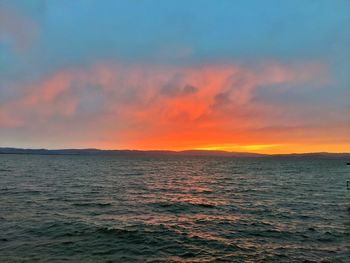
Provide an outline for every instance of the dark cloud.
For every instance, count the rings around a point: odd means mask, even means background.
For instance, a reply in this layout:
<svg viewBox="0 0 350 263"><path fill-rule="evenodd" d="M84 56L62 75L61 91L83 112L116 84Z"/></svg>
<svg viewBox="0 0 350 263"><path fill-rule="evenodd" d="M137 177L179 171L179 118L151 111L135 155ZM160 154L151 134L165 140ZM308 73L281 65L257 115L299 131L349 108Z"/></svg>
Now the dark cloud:
<svg viewBox="0 0 350 263"><path fill-rule="evenodd" d="M198 88L193 85L185 83L185 76L182 74L177 73L168 82L163 85L160 91L160 94L166 96L170 97L185 96L197 93L198 92Z"/></svg>
<svg viewBox="0 0 350 263"><path fill-rule="evenodd" d="M230 95L228 91L224 92L221 92L216 94L214 98L214 102L212 108L215 109L226 107L231 104L232 104L232 102L230 98Z"/></svg>
<svg viewBox="0 0 350 263"><path fill-rule="evenodd" d="M198 92L198 88L194 86L190 85L185 85L187 86L183 87L182 92L183 95L188 95L193 94Z"/></svg>

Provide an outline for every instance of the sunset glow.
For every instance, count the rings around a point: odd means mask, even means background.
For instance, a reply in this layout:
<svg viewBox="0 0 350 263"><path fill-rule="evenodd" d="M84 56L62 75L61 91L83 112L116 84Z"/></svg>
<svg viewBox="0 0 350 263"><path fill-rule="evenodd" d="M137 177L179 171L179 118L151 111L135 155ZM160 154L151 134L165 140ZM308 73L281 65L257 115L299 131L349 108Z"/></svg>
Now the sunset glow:
<svg viewBox="0 0 350 263"><path fill-rule="evenodd" d="M278 14L287 10L270 10L272 21L262 21L253 26L244 16L240 22L234 15L222 10L222 21L210 12L212 31L202 34L206 25L203 17L191 20L191 16L195 13L195 6L169 8L164 5L152 6L153 16L148 15L146 2L131 1L129 7L145 16L133 24L122 11L124 7L112 1L105 4L87 4L83 10L74 5L57 1L51 5L46 5L44 1L34 1L25 6L5 1L0 7L0 70L0 146L36 148L99 148L106 149L177 150L194 149L273 153L316 152L320 151L337 152L350 152L350 101L349 78L345 70L349 65L342 57L350 52L342 35L350 25L349 15L343 12L340 4L336 17L322 15L323 10L303 12L295 12L295 25L280 28L273 41L269 42L272 25L280 24ZM167 23L167 15L186 17L187 25L181 22ZM320 39L331 34L335 48ZM139 39L134 29L142 26L143 38ZM250 29L261 38L255 40L247 33ZM258 11L253 10L259 21L264 15ZM192 27L193 32L187 33L187 27ZM238 24L241 31L231 27ZM104 32L102 36L98 32L100 28ZM175 34L176 41L171 38Z"/></svg>

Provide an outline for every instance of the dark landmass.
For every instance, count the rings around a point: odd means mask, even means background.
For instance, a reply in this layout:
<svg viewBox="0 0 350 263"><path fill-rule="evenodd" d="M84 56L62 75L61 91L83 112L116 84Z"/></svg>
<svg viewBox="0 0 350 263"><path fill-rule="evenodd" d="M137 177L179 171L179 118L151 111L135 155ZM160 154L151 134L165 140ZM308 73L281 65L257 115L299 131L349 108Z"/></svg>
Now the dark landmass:
<svg viewBox="0 0 350 263"><path fill-rule="evenodd" d="M27 154L50 155L95 155L128 156L212 156L235 157L266 157L270 156L279 157L297 157L295 158L303 157L338 158L350 158L350 153L332 153L324 152L314 153L272 154L263 154L244 152L211 151L209 150L196 150L174 151L150 150L152 151L130 150L111 150L89 149L57 149L53 150L45 149L26 149L20 148L0 147L0 154Z"/></svg>
<svg viewBox="0 0 350 263"><path fill-rule="evenodd" d="M239 157L257 157L266 156L268 155L254 153L236 152L217 151L195 150L176 151L154 150L145 151L139 150L112 150L90 149L59 149L55 150L43 149L32 149L14 148L0 147L0 154L29 154L52 155L117 155L144 156L160 156L158 155L167 156L172 156L176 155L181 156L216 156Z"/></svg>
<svg viewBox="0 0 350 263"><path fill-rule="evenodd" d="M331 157L338 158L350 158L350 153L337 153L321 152L318 152L314 153L301 153L283 154L276 154L272 156L280 156L297 157L316 157L333 158Z"/></svg>

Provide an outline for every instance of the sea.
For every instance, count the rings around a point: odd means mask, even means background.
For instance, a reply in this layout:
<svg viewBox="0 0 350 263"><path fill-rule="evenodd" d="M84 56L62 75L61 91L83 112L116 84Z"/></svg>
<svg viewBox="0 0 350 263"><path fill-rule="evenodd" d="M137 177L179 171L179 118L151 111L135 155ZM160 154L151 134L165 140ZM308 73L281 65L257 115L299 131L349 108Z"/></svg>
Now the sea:
<svg viewBox="0 0 350 263"><path fill-rule="evenodd" d="M28 155L0 154L0 262L199 262L350 262L350 192L345 184L350 178L350 166L345 165L348 160L338 158L284 157L236 158L220 157L152 156L29 155Z"/></svg>

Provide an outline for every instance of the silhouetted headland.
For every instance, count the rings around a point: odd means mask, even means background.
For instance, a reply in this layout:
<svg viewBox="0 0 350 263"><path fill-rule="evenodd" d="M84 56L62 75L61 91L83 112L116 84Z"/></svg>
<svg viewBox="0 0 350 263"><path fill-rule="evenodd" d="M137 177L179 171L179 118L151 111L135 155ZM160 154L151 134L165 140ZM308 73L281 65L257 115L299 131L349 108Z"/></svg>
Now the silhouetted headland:
<svg viewBox="0 0 350 263"><path fill-rule="evenodd" d="M310 153L303 153L281 154L265 154L245 152L233 152L213 150L186 150L182 151L150 150L146 151L140 150L104 150L91 148L85 149L28 149L22 148L0 147L0 154L27 154L50 155L102 155L145 156L212 156L235 157L266 157L270 156L293 157L310 157L345 158L350 157L350 153L330 153L326 152ZM348 162L347 165L350 165Z"/></svg>

